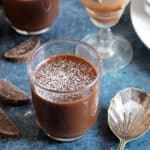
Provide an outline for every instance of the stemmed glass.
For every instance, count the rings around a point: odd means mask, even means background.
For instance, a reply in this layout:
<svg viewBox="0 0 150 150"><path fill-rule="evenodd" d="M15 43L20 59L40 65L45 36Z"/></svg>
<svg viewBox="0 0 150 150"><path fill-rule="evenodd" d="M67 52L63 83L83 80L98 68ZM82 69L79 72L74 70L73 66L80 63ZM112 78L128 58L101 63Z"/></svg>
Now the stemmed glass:
<svg viewBox="0 0 150 150"><path fill-rule="evenodd" d="M120 69L124 68L125 66L129 64L132 59L133 55L133 50L131 45L123 36L116 34L112 34L111 29L111 27L117 24L123 13L127 5L129 4L130 0L81 0L81 1L84 5L85 6L88 13L93 24L100 28L99 32L97 33L92 34L88 35L84 38L81 40L89 44L95 48L99 53L101 56L103 60L103 66L104 74L107 73L111 72L112 73L116 72ZM77 53L79 53L78 51L77 49Z"/></svg>

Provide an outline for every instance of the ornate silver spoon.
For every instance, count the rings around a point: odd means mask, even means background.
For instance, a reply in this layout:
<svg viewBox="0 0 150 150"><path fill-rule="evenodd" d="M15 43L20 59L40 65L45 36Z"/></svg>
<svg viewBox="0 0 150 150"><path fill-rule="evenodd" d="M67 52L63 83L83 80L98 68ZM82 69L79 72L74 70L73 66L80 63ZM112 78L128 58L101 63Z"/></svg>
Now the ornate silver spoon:
<svg viewBox="0 0 150 150"><path fill-rule="evenodd" d="M126 143L135 139L141 136L147 132L150 127L150 95L139 89L133 88L127 88L117 93L117 94L112 100L108 110L108 123L110 128L114 134L118 137L120 141L119 148L117 149L122 150L123 150L125 146Z"/></svg>

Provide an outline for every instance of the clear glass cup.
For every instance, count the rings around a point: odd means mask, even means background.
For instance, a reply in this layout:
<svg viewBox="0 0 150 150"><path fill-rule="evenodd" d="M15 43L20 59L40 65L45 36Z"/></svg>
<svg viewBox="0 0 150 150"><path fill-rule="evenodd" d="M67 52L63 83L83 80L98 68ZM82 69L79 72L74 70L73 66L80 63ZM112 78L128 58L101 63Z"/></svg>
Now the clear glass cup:
<svg viewBox="0 0 150 150"><path fill-rule="evenodd" d="M25 35L36 35L44 33L48 31L56 19L58 15L59 11L59 0L4 0L3 3L6 16L6 20L14 30L18 33Z"/></svg>
<svg viewBox="0 0 150 150"><path fill-rule="evenodd" d="M37 122L40 127L50 138L60 141L71 141L79 138L85 133L93 126L96 121L98 114L99 93L102 70L102 62L100 57L96 50L91 47L85 43L79 41L73 40L57 40L55 41L50 41L43 45L33 52L33 53L27 64L27 68L29 76L30 82L33 101ZM84 59L90 63L97 72L95 78L88 85L84 86L84 88L71 91L70 90L66 91L50 89L43 86L36 81L34 77L34 74L38 64L49 58L53 56L57 56L62 55L70 55L77 56ZM78 45L78 50L83 52L83 55L79 55L75 54L75 50ZM65 102L61 100L64 98L70 101ZM62 79L63 81L63 76Z"/></svg>
<svg viewBox="0 0 150 150"><path fill-rule="evenodd" d="M97 33L92 34L88 35L81 40L85 42L92 46L98 51L102 58L104 67L103 68L104 74L107 73L114 73L128 65L132 59L133 55L133 50L131 45L123 36L116 34L112 34L111 29L111 27L117 24L124 11L125 7L127 6L130 1L131 0L81 0L82 4L85 6L90 18L94 25L100 28L99 32Z"/></svg>

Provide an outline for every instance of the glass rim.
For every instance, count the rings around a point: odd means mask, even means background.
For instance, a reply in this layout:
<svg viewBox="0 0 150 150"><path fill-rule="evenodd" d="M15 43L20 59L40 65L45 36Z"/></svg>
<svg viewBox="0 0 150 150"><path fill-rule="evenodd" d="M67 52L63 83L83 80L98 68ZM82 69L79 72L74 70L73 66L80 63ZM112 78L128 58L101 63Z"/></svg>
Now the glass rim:
<svg viewBox="0 0 150 150"><path fill-rule="evenodd" d="M63 94L70 93L75 93L80 92L93 86L100 78L102 74L102 61L101 57L97 51L91 46L90 45L79 40L78 40L63 38L64 39L53 40L49 40L37 48L31 55L28 59L28 60L26 64L27 64L27 70L29 77L29 78L35 85L44 90L50 92ZM69 42L80 43L82 45L86 46L86 47L91 49L95 54L98 64L97 74L95 79L90 83L85 86L83 89L83 86L81 90L81 88L77 90L67 91L56 90L48 88L45 87L40 84L32 77L31 64L33 57L37 55L36 54L40 51L45 47L52 44L56 43L60 43L61 42Z"/></svg>

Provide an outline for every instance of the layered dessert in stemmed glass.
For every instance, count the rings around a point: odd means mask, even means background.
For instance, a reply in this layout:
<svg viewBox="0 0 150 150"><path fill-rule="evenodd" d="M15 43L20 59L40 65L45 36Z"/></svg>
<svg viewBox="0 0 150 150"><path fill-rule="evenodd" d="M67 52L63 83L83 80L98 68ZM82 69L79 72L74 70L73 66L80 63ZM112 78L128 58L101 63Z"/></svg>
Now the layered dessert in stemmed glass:
<svg viewBox="0 0 150 150"><path fill-rule="evenodd" d="M100 28L99 32L97 33L92 34L88 35L84 38L81 40L89 44L95 48L99 53L103 59L104 69L104 73L113 72L115 72L123 68L128 64L129 64L132 59L133 53L132 47L128 41L124 37L120 35L112 34L111 29L111 27L115 26L118 22L122 15L127 5L129 4L130 0L81 0L82 4L85 6L90 18L94 25Z"/></svg>

